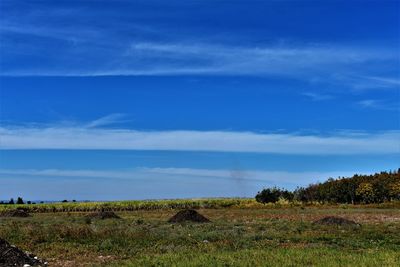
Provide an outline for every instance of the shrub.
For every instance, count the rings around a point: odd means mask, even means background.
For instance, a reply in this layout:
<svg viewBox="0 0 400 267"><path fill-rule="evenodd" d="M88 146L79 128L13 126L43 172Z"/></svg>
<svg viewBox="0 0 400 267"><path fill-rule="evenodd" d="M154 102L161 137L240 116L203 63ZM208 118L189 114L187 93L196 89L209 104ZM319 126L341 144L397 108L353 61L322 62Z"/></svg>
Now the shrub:
<svg viewBox="0 0 400 267"><path fill-rule="evenodd" d="M264 189L256 195L256 201L264 204L267 203L275 203L279 201L281 199L289 201L293 201L293 193L287 190L280 189L276 187L272 187L274 188L266 188Z"/></svg>

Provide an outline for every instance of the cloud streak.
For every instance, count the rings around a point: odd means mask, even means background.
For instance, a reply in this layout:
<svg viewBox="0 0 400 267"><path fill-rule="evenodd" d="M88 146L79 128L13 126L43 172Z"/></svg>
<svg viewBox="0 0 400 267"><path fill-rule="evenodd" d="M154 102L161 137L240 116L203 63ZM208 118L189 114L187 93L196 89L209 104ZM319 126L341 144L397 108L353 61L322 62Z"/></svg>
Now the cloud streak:
<svg viewBox="0 0 400 267"><path fill-rule="evenodd" d="M177 43L160 43L137 41L133 41L116 45L110 45L97 49L91 45L79 45L71 44L71 48L66 47L62 54L67 55L73 52L72 56L59 57L53 56L44 61L52 62L51 67L41 64L30 67L29 64L23 67L9 67L4 63L0 73L1 76L81 76L85 77L108 76L157 76L180 75L219 75L265 76L289 78L336 85L347 86L355 89L398 88L399 82L397 78L376 76L376 73L383 69L391 72L398 66L399 58L398 51L387 49L321 45L291 46L237 46L230 44L200 43L194 41Z"/></svg>
<svg viewBox="0 0 400 267"><path fill-rule="evenodd" d="M356 103L359 107L363 108L379 110L394 111L400 111L400 104L397 102L391 102L382 100L372 99L366 99L364 100L359 101Z"/></svg>
<svg viewBox="0 0 400 267"><path fill-rule="evenodd" d="M342 41L334 37L317 41L310 37L305 38L296 31L292 32L285 28L281 29L284 34L272 35L268 32L248 25L246 31L239 29L228 34L202 22L198 24L189 18L198 11L199 3L190 1L184 5L180 2L157 3L157 6L179 7L180 12L154 12L153 6L149 1L121 2L110 6L106 9L90 1L78 4L64 3L55 5L43 2L27 3L23 1L3 1L4 14L0 28L0 37L2 45L2 65L0 71L0 76L136 76L179 75L212 75L275 76L312 82L317 80L326 85L350 87L356 89L399 88L398 68L400 56L396 43L389 45L373 39L368 46L363 40L349 43L346 39ZM285 16L271 16L271 21L275 21L279 30L280 22L285 22ZM224 9L212 6L208 11L225 13ZM255 40L248 39L248 32L253 32ZM224 24L235 23L228 16ZM299 13L294 9L290 9L287 15ZM266 34L264 43L260 43L259 39ZM213 3L201 3L204 8ZM126 10L135 10L134 14Z"/></svg>
<svg viewBox="0 0 400 267"><path fill-rule="evenodd" d="M329 100L335 98L332 95L324 94L309 92L303 92L302 95L312 100L313 101L320 101Z"/></svg>
<svg viewBox="0 0 400 267"><path fill-rule="evenodd" d="M191 180L208 179L221 179L230 180L235 183L237 178L232 176L232 170L226 169L205 169L183 168L149 168L143 167L129 170L87 170L49 169L0 169L0 177L20 176L46 177L55 179L62 178L73 178L98 179L137 180L156 179L161 180L173 177ZM244 182L266 182L274 184L278 184L287 183L304 185L313 182L322 181L331 177L336 178L341 176L352 175L357 172L343 171L321 172L298 172L276 171L252 170L245 170L240 178Z"/></svg>
<svg viewBox="0 0 400 267"><path fill-rule="evenodd" d="M255 193L265 186L279 186L291 189L314 182L323 181L330 177L349 176L359 171L351 172L347 171L343 172L295 172L279 171L247 170L242 173L241 177L232 176L232 170L224 169L165 168L136 168L127 170L55 169L0 169L0 194L5 198L21 195L28 199L49 199L57 200L62 199L105 200L175 198L212 197L226 197L239 196L254 197ZM46 186L42 187L44 182Z"/></svg>
<svg viewBox="0 0 400 267"><path fill-rule="evenodd" d="M125 114L115 113L111 114L110 114L95 120L91 122L86 125L87 128L94 128L102 126L110 125L120 123L125 121L122 119L126 117Z"/></svg>
<svg viewBox="0 0 400 267"><path fill-rule="evenodd" d="M243 152L264 153L299 154L319 154L323 155L340 154L377 154L400 153L400 131L389 131L371 134L366 133L360 134L343 133L329 136L266 133L221 131L194 131L186 130L164 131L142 131L127 129L109 129L69 127L60 126L47 128L29 127L0 127L0 149L83 149L138 150L199 151Z"/></svg>
<svg viewBox="0 0 400 267"><path fill-rule="evenodd" d="M270 46L248 47L223 44L183 42L179 43L163 43L141 42L135 41L131 44L125 44L126 49L113 47L113 52L109 54L112 64L106 64L102 61L82 69L81 65L63 71L42 66L34 71L24 70L7 71L6 67L1 74L7 76L41 75L46 76L96 76L119 75L161 75L194 74L255 75L273 75L296 76L313 73L314 75L323 73L327 74L334 69L338 71L351 70L351 66L362 64L387 64L396 60L397 52L386 49L368 49L357 47L345 47L324 45L304 46ZM390 78L366 77L364 79L395 84ZM82 51L90 56L93 52L81 47ZM68 59L73 61L73 57Z"/></svg>

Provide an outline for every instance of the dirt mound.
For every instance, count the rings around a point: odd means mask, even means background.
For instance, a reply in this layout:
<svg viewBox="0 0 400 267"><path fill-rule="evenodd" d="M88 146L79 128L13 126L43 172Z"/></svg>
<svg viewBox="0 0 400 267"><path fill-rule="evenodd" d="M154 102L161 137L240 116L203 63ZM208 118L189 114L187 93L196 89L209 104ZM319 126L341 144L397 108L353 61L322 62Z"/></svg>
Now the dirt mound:
<svg viewBox="0 0 400 267"><path fill-rule="evenodd" d="M359 226L361 225L355 222L354 221L339 217L329 216L316 221L314 221L314 224L324 225L328 225L345 226Z"/></svg>
<svg viewBox="0 0 400 267"><path fill-rule="evenodd" d="M188 210L184 210L180 211L175 215L168 220L168 222L174 223L178 223L188 221L203 223L211 222L210 221L210 220L197 212L197 211L190 209L186 209Z"/></svg>
<svg viewBox="0 0 400 267"><path fill-rule="evenodd" d="M15 210L11 210L5 211L0 213L0 217L28 217L32 216L24 209L21 209L19 208Z"/></svg>
<svg viewBox="0 0 400 267"><path fill-rule="evenodd" d="M122 219L118 215L111 211L102 211L93 213L87 215L88 218L97 219Z"/></svg>
<svg viewBox="0 0 400 267"><path fill-rule="evenodd" d="M34 255L24 252L16 247L11 245L5 240L0 238L0 266L5 267L14 266L22 266L26 265L33 266L47 266L47 263L40 260Z"/></svg>

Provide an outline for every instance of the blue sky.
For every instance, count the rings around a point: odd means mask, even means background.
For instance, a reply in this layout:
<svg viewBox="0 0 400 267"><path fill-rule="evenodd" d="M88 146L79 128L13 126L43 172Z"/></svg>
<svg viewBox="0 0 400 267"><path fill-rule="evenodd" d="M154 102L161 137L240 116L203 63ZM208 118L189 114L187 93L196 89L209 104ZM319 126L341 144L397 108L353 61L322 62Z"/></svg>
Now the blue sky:
<svg viewBox="0 0 400 267"><path fill-rule="evenodd" d="M252 196L264 186L276 186L290 188L333 177L397 169L400 165L400 3L396 1L103 1L14 1L2 0L0 6L0 199L21 196L31 199L81 199L100 200L232 196Z"/></svg>

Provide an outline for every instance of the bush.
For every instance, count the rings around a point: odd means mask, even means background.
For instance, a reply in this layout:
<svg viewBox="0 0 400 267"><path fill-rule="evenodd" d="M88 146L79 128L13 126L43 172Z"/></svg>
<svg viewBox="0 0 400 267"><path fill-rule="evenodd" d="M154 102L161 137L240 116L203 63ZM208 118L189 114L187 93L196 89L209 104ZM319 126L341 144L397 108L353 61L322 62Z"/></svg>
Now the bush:
<svg viewBox="0 0 400 267"><path fill-rule="evenodd" d="M264 204L267 203L275 203L282 199L290 201L294 200L293 199L293 193L287 190L280 189L276 187L272 187L274 188L268 188L264 189L256 195L256 201Z"/></svg>

